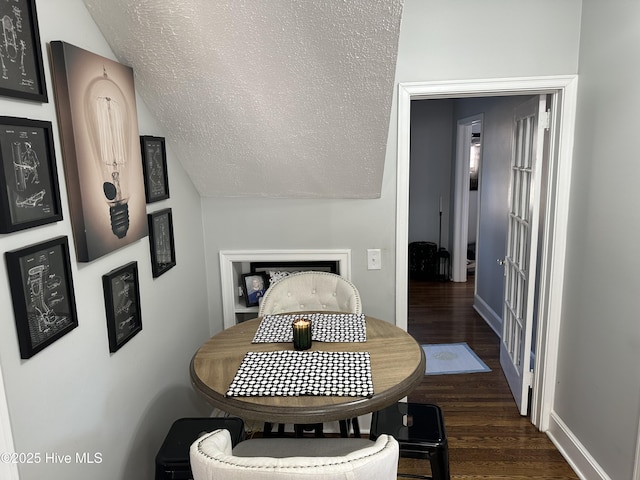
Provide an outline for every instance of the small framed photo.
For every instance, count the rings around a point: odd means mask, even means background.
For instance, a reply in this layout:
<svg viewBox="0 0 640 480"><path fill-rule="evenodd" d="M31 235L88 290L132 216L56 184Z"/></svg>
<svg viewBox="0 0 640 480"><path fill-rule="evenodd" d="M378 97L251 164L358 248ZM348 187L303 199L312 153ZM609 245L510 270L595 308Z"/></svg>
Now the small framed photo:
<svg viewBox="0 0 640 480"><path fill-rule="evenodd" d="M67 237L63 236L5 253L21 357L27 360L78 326L69 250Z"/></svg>
<svg viewBox="0 0 640 480"><path fill-rule="evenodd" d="M46 103L48 101L44 71L35 0L13 0L0 2L0 16L2 20L3 34L3 40L0 44L0 65L2 72L0 76L0 95Z"/></svg>
<svg viewBox="0 0 640 480"><path fill-rule="evenodd" d="M140 136L144 177L146 203L150 203L169 198L169 190L165 142L164 137L144 136Z"/></svg>
<svg viewBox="0 0 640 480"><path fill-rule="evenodd" d="M8 233L62 220L62 215L51 122L0 116L0 156L2 163L0 174L0 233Z"/></svg>
<svg viewBox="0 0 640 480"><path fill-rule="evenodd" d="M176 265L172 212L170 207L150 214L148 214L148 222L150 246L151 253L152 273L155 279Z"/></svg>
<svg viewBox="0 0 640 480"><path fill-rule="evenodd" d="M245 303L247 307L258 306L260 300L269 286L269 278L267 273L261 272L256 273L242 274L242 286L243 295L245 299Z"/></svg>
<svg viewBox="0 0 640 480"><path fill-rule="evenodd" d="M106 312L109 346L110 352L115 352L142 330L140 292L137 262L131 262L102 276Z"/></svg>

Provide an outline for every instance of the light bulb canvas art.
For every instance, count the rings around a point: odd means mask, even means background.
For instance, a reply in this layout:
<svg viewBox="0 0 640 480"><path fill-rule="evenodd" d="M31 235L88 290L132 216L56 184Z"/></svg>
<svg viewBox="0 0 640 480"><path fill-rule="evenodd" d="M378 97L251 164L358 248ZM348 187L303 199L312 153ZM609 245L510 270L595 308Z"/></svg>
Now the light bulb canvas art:
<svg viewBox="0 0 640 480"><path fill-rule="evenodd" d="M78 261L88 262L147 236L146 203L135 98L133 70L129 67L65 42L55 41L50 43L52 68L72 222Z"/></svg>

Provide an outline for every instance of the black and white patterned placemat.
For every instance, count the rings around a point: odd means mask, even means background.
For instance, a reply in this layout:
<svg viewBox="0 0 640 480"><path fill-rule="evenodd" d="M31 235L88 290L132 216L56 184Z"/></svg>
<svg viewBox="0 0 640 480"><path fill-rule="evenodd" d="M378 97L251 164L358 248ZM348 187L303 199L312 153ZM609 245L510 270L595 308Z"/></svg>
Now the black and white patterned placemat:
<svg viewBox="0 0 640 480"><path fill-rule="evenodd" d="M312 320L312 340L324 342L366 342L366 323L364 314L340 313L312 313L303 315L299 314L267 315L264 316L251 343L269 343L292 342L293 338L292 331L292 323L294 319L303 317Z"/></svg>
<svg viewBox="0 0 640 480"><path fill-rule="evenodd" d="M326 396L355 396L369 397L373 395L373 387L369 352L336 352L287 350L271 352L247 352L225 396L299 396L303 395Z"/></svg>

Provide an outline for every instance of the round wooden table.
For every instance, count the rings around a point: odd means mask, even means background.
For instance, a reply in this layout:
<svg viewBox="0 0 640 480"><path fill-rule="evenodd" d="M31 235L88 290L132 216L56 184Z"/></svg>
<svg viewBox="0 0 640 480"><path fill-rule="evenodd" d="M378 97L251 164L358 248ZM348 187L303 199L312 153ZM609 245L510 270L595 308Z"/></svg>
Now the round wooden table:
<svg viewBox="0 0 640 480"><path fill-rule="evenodd" d="M371 398L327 396L230 397L225 395L247 351L272 351L293 349L292 343L251 343L259 325L260 318L240 323L217 334L203 344L193 357L190 366L190 374L193 387L213 405L225 412L246 419L277 423L312 424L351 418L379 410L396 402L404 397L422 381L425 371L426 360L423 349L408 333L390 323L366 316L367 341L359 343L332 343L314 342L311 350L328 351L366 351L370 354L374 394Z"/></svg>

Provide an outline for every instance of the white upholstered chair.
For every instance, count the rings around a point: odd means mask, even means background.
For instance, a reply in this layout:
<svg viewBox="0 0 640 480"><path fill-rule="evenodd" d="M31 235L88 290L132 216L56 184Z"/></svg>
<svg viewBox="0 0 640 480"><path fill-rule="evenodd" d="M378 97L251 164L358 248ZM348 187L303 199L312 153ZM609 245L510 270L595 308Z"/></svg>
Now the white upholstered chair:
<svg viewBox="0 0 640 480"><path fill-rule="evenodd" d="M276 282L265 293L259 308L259 316L292 312L309 311L332 311L354 313L362 313L362 305L359 293L355 285L345 278L334 273L309 271L292 274Z"/></svg>
<svg viewBox="0 0 640 480"><path fill-rule="evenodd" d="M354 284L342 276L330 272L307 271L293 274L283 278L270 286L261 300L259 310L259 316L294 312L311 311L343 312L348 313L362 313L362 304L358 290ZM356 436L360 435L358 420L354 418L349 421L340 421L341 434L346 437L349 433L350 423ZM322 424L313 425L317 436L321 436ZM265 426L265 433L269 433L272 425L268 423ZM295 425L296 432L301 433L302 425ZM278 432L283 433L284 426L280 424Z"/></svg>
<svg viewBox="0 0 640 480"><path fill-rule="evenodd" d="M190 446L190 461L194 480L280 480L284 478L316 480L352 479L357 480L395 480L397 476L397 467L399 455L399 447L397 442L392 436L382 435L374 442L362 439L323 438L319 439L311 438L300 439L286 438L248 440L240 443L232 449L230 436L228 430L217 430L199 438Z"/></svg>

